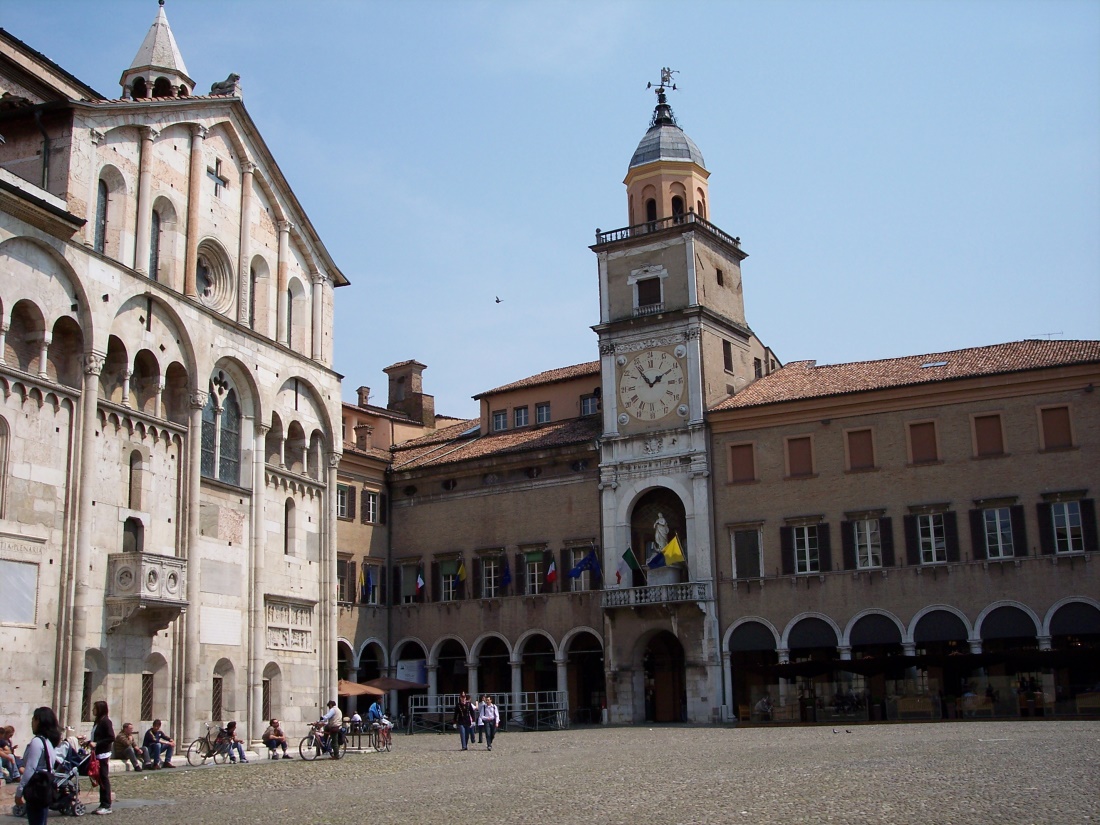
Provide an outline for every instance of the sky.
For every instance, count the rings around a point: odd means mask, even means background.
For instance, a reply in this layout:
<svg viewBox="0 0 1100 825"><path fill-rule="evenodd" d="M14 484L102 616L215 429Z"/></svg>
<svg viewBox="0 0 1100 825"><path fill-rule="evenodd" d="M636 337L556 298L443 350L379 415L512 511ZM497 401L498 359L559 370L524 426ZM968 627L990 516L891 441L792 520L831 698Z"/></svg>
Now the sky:
<svg viewBox="0 0 1100 825"><path fill-rule="evenodd" d="M744 295L748 324L783 362L811 359L826 364L924 354L1031 338L1100 339L1100 2L1093 0L726 2L479 1L166 0L167 17L198 92L236 71L247 108L319 235L351 285L336 291L335 359L347 401L369 385L372 404L386 405L386 366L413 358L425 364L424 391L435 396L437 413L474 418L474 395L542 371L597 359L598 290L595 233L627 225L624 179L630 157L647 129L662 66L678 71L670 100L679 123L699 146L710 174L710 219L742 242ZM156 0L0 0L0 26L111 98L157 13Z"/></svg>

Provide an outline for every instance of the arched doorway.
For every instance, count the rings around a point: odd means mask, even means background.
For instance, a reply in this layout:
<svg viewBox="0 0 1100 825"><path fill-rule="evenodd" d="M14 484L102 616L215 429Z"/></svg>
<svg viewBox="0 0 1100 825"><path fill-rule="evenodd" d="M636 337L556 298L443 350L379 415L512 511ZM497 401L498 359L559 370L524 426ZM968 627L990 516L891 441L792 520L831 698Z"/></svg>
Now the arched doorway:
<svg viewBox="0 0 1100 825"><path fill-rule="evenodd" d="M1099 711L1086 699L1079 702L1078 697L1083 695L1091 697L1100 683L1100 609L1089 603L1081 601L1071 601L1060 606L1050 619L1051 655L1054 665L1056 700L1059 714L1095 714Z"/></svg>
<svg viewBox="0 0 1100 825"><path fill-rule="evenodd" d="M947 610L931 610L919 619L913 631L916 659L916 665L908 682L907 691L919 696L933 697L942 696L941 702L933 702L933 713L936 718L942 718L944 711L954 705L957 698L963 695L969 682L975 662L969 651L967 626L959 616Z"/></svg>
<svg viewBox="0 0 1100 825"><path fill-rule="evenodd" d="M352 680L352 669L353 653L348 643L342 640L337 643L337 663L338 679L347 680ZM355 711L356 707L355 697L337 696L337 702L342 714L346 716Z"/></svg>
<svg viewBox="0 0 1100 825"><path fill-rule="evenodd" d="M509 651L503 640L498 637L492 636L484 641L478 654L478 688L480 693L506 694L511 692L511 667L509 661Z"/></svg>
<svg viewBox="0 0 1100 825"><path fill-rule="evenodd" d="M775 637L771 629L759 621L745 621L730 634L729 644L732 693L740 721L749 721L752 717L752 710L766 696L773 707L777 704L782 706L783 700L773 671L778 662ZM770 721L758 716L757 721Z"/></svg>
<svg viewBox="0 0 1100 825"><path fill-rule="evenodd" d="M570 640L567 655L567 684L569 696L569 711L571 720L578 723L599 723L601 719L601 712L606 702L606 692L603 649L599 640L593 633L585 631L577 634Z"/></svg>
<svg viewBox="0 0 1100 825"><path fill-rule="evenodd" d="M971 680L961 687L962 695L979 694L986 696L993 702L995 714L1028 716L1043 715L1054 711L1054 677L1046 657L1036 656L1038 650L1037 629L1034 621L1023 609L1011 605L1002 605L991 610L980 623L980 633L982 643L981 666L976 669Z"/></svg>
<svg viewBox="0 0 1100 825"><path fill-rule="evenodd" d="M437 694L442 695L455 694L469 689L466 663L467 659L465 650L461 643L454 639L448 639L440 646L437 658Z"/></svg>
<svg viewBox="0 0 1100 825"><path fill-rule="evenodd" d="M523 693L557 691L556 666L554 660L554 647L550 639L540 632L527 638L521 652L521 684Z"/></svg>
<svg viewBox="0 0 1100 825"><path fill-rule="evenodd" d="M646 647L643 658L645 689L645 720L657 722L682 722L686 716L686 689L684 671L684 650L678 639L670 631L660 631L651 637Z"/></svg>

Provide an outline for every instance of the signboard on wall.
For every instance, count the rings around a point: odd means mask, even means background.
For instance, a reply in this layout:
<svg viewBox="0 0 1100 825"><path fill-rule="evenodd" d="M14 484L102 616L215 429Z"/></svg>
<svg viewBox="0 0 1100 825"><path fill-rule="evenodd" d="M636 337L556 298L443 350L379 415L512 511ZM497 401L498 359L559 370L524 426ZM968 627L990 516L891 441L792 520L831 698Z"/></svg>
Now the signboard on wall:
<svg viewBox="0 0 1100 825"><path fill-rule="evenodd" d="M417 659L415 660L401 660L397 662L396 678L403 680L424 684L428 681L427 676L426 659Z"/></svg>

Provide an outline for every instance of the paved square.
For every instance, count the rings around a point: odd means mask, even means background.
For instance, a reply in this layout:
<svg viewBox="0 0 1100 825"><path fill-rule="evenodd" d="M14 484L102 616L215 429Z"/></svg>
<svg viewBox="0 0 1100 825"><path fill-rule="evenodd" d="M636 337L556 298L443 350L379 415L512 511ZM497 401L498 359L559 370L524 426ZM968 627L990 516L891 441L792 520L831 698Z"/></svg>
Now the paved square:
<svg viewBox="0 0 1100 825"><path fill-rule="evenodd" d="M113 776L119 797L113 821L191 825L208 822L235 825L306 823L572 823L853 823L1100 823L1100 721L1021 721L858 726L785 728L682 727L582 728L563 732L501 733L491 754L478 746L460 752L457 735L397 735L391 754L348 754L343 761L279 761ZM93 810L95 794L84 791L83 798Z"/></svg>

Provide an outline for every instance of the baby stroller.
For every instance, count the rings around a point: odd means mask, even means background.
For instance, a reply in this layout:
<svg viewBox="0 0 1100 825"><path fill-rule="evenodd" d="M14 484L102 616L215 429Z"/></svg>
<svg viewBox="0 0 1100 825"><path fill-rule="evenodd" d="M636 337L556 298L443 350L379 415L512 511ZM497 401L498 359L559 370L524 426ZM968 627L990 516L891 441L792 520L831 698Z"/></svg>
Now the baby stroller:
<svg viewBox="0 0 1100 825"><path fill-rule="evenodd" d="M62 742L55 750L56 757L53 768L53 780L57 789L57 798L50 808L64 816L84 816L86 809L79 797L79 777L82 769L86 769L86 765L90 757L89 752L67 740ZM24 817L26 813L25 805L13 805L12 816Z"/></svg>

